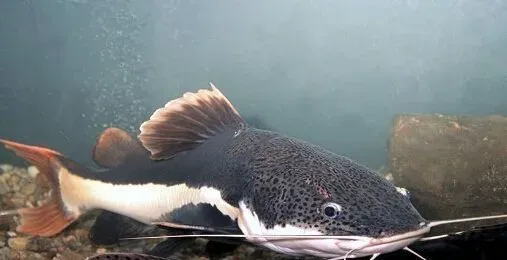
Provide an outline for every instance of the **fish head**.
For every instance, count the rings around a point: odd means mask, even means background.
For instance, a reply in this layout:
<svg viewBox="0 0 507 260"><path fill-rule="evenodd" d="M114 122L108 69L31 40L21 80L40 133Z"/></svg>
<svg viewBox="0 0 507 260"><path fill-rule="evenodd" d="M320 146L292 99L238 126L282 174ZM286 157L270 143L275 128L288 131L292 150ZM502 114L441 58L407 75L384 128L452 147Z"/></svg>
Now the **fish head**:
<svg viewBox="0 0 507 260"><path fill-rule="evenodd" d="M428 223L412 205L407 194L377 173L345 157L338 156L324 151L311 151L307 149L293 149L291 153L284 152L284 156L263 157L261 169L255 176L252 195L240 202L240 211L239 226L245 234L260 235L264 236L252 237L250 240L284 254L303 255L312 255L322 257L344 257L350 258L390 252L402 249L419 239L430 230Z"/></svg>

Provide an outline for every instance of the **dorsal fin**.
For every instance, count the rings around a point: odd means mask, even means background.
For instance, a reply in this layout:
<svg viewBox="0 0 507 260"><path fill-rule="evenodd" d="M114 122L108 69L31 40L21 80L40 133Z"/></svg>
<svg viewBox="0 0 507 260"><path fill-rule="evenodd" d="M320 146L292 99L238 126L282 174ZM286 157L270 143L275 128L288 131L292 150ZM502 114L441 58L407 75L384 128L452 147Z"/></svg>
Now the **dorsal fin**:
<svg viewBox="0 0 507 260"><path fill-rule="evenodd" d="M157 109L150 118L151 119L142 124L140 128L141 132L139 138L146 149L151 152L151 158L155 160L168 159L183 151L193 149L211 137L228 129L238 130L246 124L238 112L223 94L210 82L211 89L202 89L195 93L186 92L182 97L170 101L162 108Z"/></svg>
<svg viewBox="0 0 507 260"><path fill-rule="evenodd" d="M93 150L93 158L97 165L107 168L110 168L118 166L134 156L147 156L148 152L144 149L140 143L123 130L112 127L105 129L97 139L96 144Z"/></svg>

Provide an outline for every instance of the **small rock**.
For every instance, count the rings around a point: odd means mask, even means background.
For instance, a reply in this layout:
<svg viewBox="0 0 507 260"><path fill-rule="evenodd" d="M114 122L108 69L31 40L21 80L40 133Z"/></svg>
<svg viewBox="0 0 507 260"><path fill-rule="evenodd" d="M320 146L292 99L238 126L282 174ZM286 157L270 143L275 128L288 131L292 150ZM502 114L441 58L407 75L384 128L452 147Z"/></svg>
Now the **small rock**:
<svg viewBox="0 0 507 260"><path fill-rule="evenodd" d="M1 170L5 173L5 172L9 172L12 171L13 167L12 165L6 164L1 164L0 167Z"/></svg>
<svg viewBox="0 0 507 260"><path fill-rule="evenodd" d="M7 185L10 187L10 191L14 191L16 192L20 190L19 179L19 177L15 175L11 175L10 178L6 180Z"/></svg>
<svg viewBox="0 0 507 260"><path fill-rule="evenodd" d="M81 245L82 244L78 242L76 236L72 235L68 235L70 236L67 236L62 239L65 244L67 247L68 248L72 250L77 250Z"/></svg>
<svg viewBox="0 0 507 260"><path fill-rule="evenodd" d="M20 177L20 181L18 182L18 186L23 187L32 182L31 179L28 178L28 176L18 176Z"/></svg>
<svg viewBox="0 0 507 260"><path fill-rule="evenodd" d="M63 240L65 243L72 243L76 241L76 237L72 235L71 235L64 237Z"/></svg>
<svg viewBox="0 0 507 260"><path fill-rule="evenodd" d="M9 185L7 183L4 178L0 178L0 195L3 195L9 192L10 190Z"/></svg>
<svg viewBox="0 0 507 260"><path fill-rule="evenodd" d="M30 177L35 179L39 172L39 170L34 166L29 166L27 169L28 173Z"/></svg>
<svg viewBox="0 0 507 260"><path fill-rule="evenodd" d="M21 252L20 255L20 259L26 259L35 260L39 259L44 260L44 258L41 254L32 252Z"/></svg>
<svg viewBox="0 0 507 260"><path fill-rule="evenodd" d="M36 185L39 187L47 189L50 188L49 183L46 178L42 174L38 174L37 176L36 174L35 181Z"/></svg>
<svg viewBox="0 0 507 260"><path fill-rule="evenodd" d="M25 186L21 188L21 193L27 196L32 194L34 193L36 189L36 185L34 183L30 183Z"/></svg>
<svg viewBox="0 0 507 260"><path fill-rule="evenodd" d="M7 247L4 247L0 248L0 260L8 260L15 259L13 253L11 249Z"/></svg>
<svg viewBox="0 0 507 260"><path fill-rule="evenodd" d="M25 199L22 197L16 196L10 199L10 200L13 205L17 208L23 207L25 204Z"/></svg>
<svg viewBox="0 0 507 260"><path fill-rule="evenodd" d="M20 177L16 175L12 175L10 178L11 185L12 184L18 184L20 180Z"/></svg>
<svg viewBox="0 0 507 260"><path fill-rule="evenodd" d="M83 255L77 253L67 249L55 257L55 260L69 260L80 259L84 259L87 258Z"/></svg>
<svg viewBox="0 0 507 260"><path fill-rule="evenodd" d="M27 206L25 207L32 208L36 206L30 201L26 201L25 205Z"/></svg>
<svg viewBox="0 0 507 260"><path fill-rule="evenodd" d="M24 237L16 237L8 239L8 246L14 250L24 250L28 244L29 241L28 238Z"/></svg>
<svg viewBox="0 0 507 260"><path fill-rule="evenodd" d="M9 196L5 196L1 198L3 204L3 208L5 209L9 209L16 208L16 205L11 201L11 197Z"/></svg>
<svg viewBox="0 0 507 260"><path fill-rule="evenodd" d="M49 238L41 237L36 237L32 239L31 239L27 245L26 248L27 250L35 252L45 252L49 250L49 249L53 247L53 239Z"/></svg>
<svg viewBox="0 0 507 260"><path fill-rule="evenodd" d="M15 237L18 235L13 231L8 231L7 234L9 237Z"/></svg>
<svg viewBox="0 0 507 260"><path fill-rule="evenodd" d="M98 248L96 251L97 254L101 254L106 253L107 250L104 248Z"/></svg>
<svg viewBox="0 0 507 260"><path fill-rule="evenodd" d="M88 242L89 238L89 231L88 231L84 229L78 229L74 231L74 233L77 239L82 242Z"/></svg>
<svg viewBox="0 0 507 260"><path fill-rule="evenodd" d="M388 173L384 176L385 178L386 179L391 182L394 182L394 178L392 173Z"/></svg>

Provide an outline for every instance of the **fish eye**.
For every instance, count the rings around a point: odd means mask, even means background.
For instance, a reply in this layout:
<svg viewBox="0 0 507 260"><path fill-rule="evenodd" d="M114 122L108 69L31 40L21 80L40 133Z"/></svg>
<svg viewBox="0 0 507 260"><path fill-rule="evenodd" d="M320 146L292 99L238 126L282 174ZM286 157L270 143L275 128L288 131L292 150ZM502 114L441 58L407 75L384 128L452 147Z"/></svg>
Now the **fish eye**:
<svg viewBox="0 0 507 260"><path fill-rule="evenodd" d="M341 206L335 203L331 202L328 202L322 205L322 212L326 217L331 218L335 218L339 213L342 209Z"/></svg>

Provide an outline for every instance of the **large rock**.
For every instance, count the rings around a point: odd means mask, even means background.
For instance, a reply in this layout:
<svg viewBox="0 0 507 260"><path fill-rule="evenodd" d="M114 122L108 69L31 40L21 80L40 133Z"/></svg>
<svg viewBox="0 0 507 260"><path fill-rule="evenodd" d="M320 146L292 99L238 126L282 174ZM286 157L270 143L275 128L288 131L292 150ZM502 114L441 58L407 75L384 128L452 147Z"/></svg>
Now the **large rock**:
<svg viewBox="0 0 507 260"><path fill-rule="evenodd" d="M428 219L442 219L500 214L507 214L507 118L502 116L473 117L417 114L396 115L393 122L389 145L390 165L395 185L407 188L411 192L414 204L423 214Z"/></svg>

